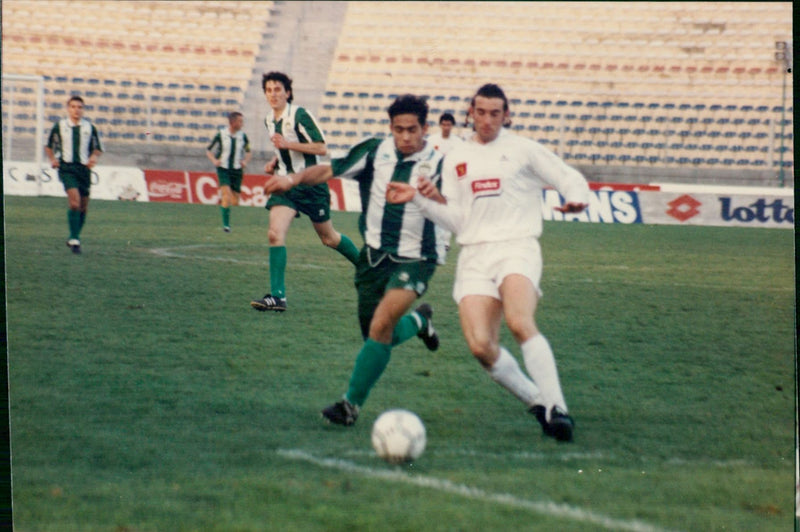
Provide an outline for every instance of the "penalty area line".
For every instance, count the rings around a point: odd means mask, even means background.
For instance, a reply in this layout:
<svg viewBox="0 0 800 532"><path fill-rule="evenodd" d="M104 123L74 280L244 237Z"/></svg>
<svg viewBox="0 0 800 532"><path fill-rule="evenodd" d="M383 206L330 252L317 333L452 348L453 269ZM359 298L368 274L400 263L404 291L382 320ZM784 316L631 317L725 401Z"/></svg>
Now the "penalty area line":
<svg viewBox="0 0 800 532"><path fill-rule="evenodd" d="M291 450L278 449L277 454L285 458L310 463L318 466L360 475L365 477L417 486L485 502L491 502L511 507L525 509L541 514L601 526L610 530L622 530L634 532L667 532L665 530L637 520L620 520L568 505L547 501L533 501L519 498L509 494L488 492L482 489L433 477L409 474L397 469L393 470L376 469L360 465L341 459L318 457L304 451L295 449Z"/></svg>

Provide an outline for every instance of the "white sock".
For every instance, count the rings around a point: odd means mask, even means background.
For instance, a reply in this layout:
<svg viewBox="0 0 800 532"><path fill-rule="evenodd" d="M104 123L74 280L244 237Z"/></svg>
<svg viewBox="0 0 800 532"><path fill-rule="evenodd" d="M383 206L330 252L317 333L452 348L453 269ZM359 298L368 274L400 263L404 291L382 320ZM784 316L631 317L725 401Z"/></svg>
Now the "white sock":
<svg viewBox="0 0 800 532"><path fill-rule="evenodd" d="M492 367L487 370L493 380L505 388L530 408L535 404L541 404L542 400L540 392L536 385L522 371L517 361L504 347L500 347L500 355Z"/></svg>
<svg viewBox="0 0 800 532"><path fill-rule="evenodd" d="M525 342L521 345L525 366L529 374L541 391L548 417L553 406L558 406L566 412L567 408L561 388L553 352L548 341L542 334L538 334Z"/></svg>

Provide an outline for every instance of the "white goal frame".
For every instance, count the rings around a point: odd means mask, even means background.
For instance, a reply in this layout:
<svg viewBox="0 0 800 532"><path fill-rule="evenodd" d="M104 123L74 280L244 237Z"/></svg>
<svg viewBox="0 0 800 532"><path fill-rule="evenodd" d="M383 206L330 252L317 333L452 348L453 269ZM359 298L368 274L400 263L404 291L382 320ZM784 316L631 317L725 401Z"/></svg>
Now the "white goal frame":
<svg viewBox="0 0 800 532"><path fill-rule="evenodd" d="M36 102L35 107L36 124L35 127L35 148L34 160L38 168L42 168L43 162L45 109L44 111L44 77L35 75L7 74L2 72L2 81L4 89L7 84L16 81L35 82L36 86L35 95ZM3 158L7 152L13 158L13 134L14 120L13 116L14 110L14 99L6 100L5 95L5 91L3 91L3 106L8 105L8 129L9 133L6 139L8 145L6 150L4 146Z"/></svg>

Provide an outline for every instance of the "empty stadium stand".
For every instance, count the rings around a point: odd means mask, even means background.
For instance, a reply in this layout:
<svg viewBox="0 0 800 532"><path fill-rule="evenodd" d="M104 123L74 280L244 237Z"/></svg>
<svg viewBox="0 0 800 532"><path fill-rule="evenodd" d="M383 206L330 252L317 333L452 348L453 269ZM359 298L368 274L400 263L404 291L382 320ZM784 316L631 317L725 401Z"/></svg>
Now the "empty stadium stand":
<svg viewBox="0 0 800 532"><path fill-rule="evenodd" d="M792 4L788 2L579 2L348 2L326 81L316 112L332 149L347 148L366 135L387 135L386 107L395 96L406 92L427 95L431 109L431 127L442 112L451 111L463 124L469 99L480 84L497 81L511 98L512 129L538 141L575 164L670 168L759 169L793 166L793 78L774 57L776 41L792 39ZM110 141L133 145L144 143L197 147L208 141L229 110L242 109L259 122L263 111L246 98L266 67L257 57L274 34L276 9L285 2L195 0L189 2L55 0L3 0L3 72L46 76L46 120L61 117L68 94L79 93L87 99L87 113ZM6 101L13 97L14 134L33 135L33 95L19 91L7 96L4 83L3 124L9 119Z"/></svg>

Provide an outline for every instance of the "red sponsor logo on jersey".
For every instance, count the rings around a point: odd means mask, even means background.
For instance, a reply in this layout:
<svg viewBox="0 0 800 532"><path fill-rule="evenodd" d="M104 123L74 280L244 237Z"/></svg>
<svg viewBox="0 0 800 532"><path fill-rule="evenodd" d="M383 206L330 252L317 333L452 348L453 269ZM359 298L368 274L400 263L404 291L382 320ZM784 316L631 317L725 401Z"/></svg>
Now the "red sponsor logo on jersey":
<svg viewBox="0 0 800 532"><path fill-rule="evenodd" d="M500 178L491 178L489 179L477 180L471 183L472 191L474 195L492 195L500 190Z"/></svg>
<svg viewBox="0 0 800 532"><path fill-rule="evenodd" d="M464 161L464 163L460 163L456 165L455 169L456 169L457 176L460 178L465 176L467 172L467 165Z"/></svg>

